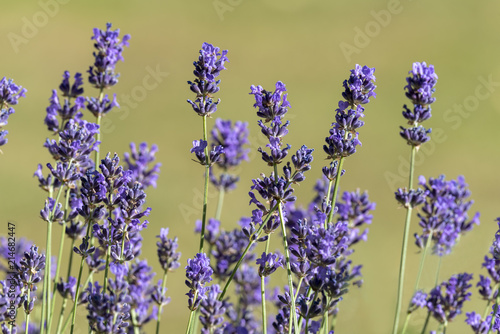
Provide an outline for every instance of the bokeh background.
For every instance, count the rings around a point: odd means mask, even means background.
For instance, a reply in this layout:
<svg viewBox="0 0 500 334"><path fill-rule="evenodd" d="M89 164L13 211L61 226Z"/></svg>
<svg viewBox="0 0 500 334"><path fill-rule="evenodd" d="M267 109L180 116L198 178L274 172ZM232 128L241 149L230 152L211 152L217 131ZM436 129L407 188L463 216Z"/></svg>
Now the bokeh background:
<svg viewBox="0 0 500 334"><path fill-rule="evenodd" d="M414 61L424 61L433 64L439 77L432 117L425 125L433 128L436 138L418 153L416 174L434 178L443 173L450 179L464 174L475 201L472 210L481 212L481 224L462 239L452 254L443 260L441 278L463 271L475 272L475 282L481 272L482 258L487 251L497 228L494 219L499 215L498 125L500 120L499 2L409 0L369 1L270 0L99 1L42 0L38 1L2 1L0 75L10 77L28 89L27 98L22 100L9 120L9 141L0 157L0 221L4 226L0 234L7 234L7 221L16 222L18 237L25 237L45 246L45 225L38 216L45 198L32 175L38 163L50 162L49 155L42 145L48 135L43 119L52 89L58 88L64 70L85 72L93 61L91 36L93 27L104 29L106 21L132 36L129 47L124 52L125 62L117 65L121 82L109 93L116 93L123 108L107 116L108 125L104 128L102 151L123 154L131 141L155 143L161 148L157 156L162 168L157 188L149 190L147 205L153 209L145 232L143 256L157 269L155 239L161 227L170 227L170 236L178 236L183 264L196 252L198 239L192 232L195 220L201 217L202 168L190 160L191 141L201 137L202 123L185 100L192 97L186 81L193 79L192 65L203 42L209 42L229 51L228 71L222 72L219 111L213 116L249 122L253 148L251 158L240 170L241 181L237 190L227 195L222 218L224 227L231 228L240 217L250 215L248 192L252 179L269 170L255 151L262 143L249 87L253 84L272 89L278 79L286 83L292 107L288 114L291 121L287 140L295 150L303 144L316 148L312 170L298 190L299 203L307 204L313 197L312 189L326 161L322 146L334 117L334 111L350 69L359 64L376 68L377 96L366 108L365 126L360 129L361 149L344 163L347 172L341 183L341 190L366 189L377 206L367 243L358 245L355 260L363 264L364 286L351 291L342 303L337 327L338 333L388 333L392 325L405 210L399 209L393 195L397 188L405 185L409 147L399 136L402 105L408 102L404 95L405 78ZM169 276L168 286L172 302L164 309L164 333L180 333L185 330L188 314L183 273L182 268ZM410 296L419 259L416 247L412 243L409 247L405 304ZM424 287L431 288L438 259L433 257L423 278ZM146 89L142 81L151 70L161 72L155 89ZM472 299L464 310L483 312L484 305L475 291ZM450 327L449 333L468 332L462 315ZM215 197L209 201L209 213L214 214ZM86 84L86 95L96 95L96 91ZM424 320L415 316L415 327ZM417 231L414 218L412 232Z"/></svg>

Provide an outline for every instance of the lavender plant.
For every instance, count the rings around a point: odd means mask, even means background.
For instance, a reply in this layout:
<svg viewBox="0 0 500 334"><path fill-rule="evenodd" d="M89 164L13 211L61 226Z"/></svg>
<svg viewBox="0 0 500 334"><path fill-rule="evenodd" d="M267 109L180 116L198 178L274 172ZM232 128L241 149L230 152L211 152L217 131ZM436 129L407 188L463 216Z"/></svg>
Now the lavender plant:
<svg viewBox="0 0 500 334"><path fill-rule="evenodd" d="M294 151L285 141L290 123L286 118L291 107L285 83L278 81L273 90L251 85L259 128L268 142L257 150L268 169L253 179L248 193L251 210L237 221L236 227L227 229L221 220L225 194L236 187L239 180L238 169L248 157L249 131L246 122L216 119L211 131L206 121L216 110L221 100L213 100L221 85L218 77L228 60L226 51L205 42L194 65L194 81L187 81L196 98L188 102L203 121L203 138L193 141L194 161L204 166L204 193L202 217L194 225L201 242L184 268L189 318L185 333L229 334L240 333L333 333L350 289L363 286L362 268L353 255L358 244L367 240L375 206L365 190L339 191L345 159L355 153L360 145L358 129L363 126L365 106L375 94L375 69L357 64L343 84L342 99L335 110L334 121L323 146L328 161L314 187L314 198L300 205L294 189L304 182L312 166L314 149L304 145ZM15 274L8 280L0 281L0 324L3 333L71 333L81 328L92 333L146 333L154 325L157 333L171 331L162 321L164 308L171 302L167 292L167 276L182 266L177 237L170 237L168 227L158 226L156 249L161 277L156 281L152 265L142 256L143 242L142 232L151 225L147 219L152 209L147 206L147 191L150 186L156 187L161 165L156 162L157 145L130 143L130 153L100 155L102 117L118 105L115 94L112 98L103 91L118 84L117 63L124 60L122 53L131 38L107 24L105 30L93 29L94 63L88 69L88 84L98 90L97 97L85 96L83 74L65 71L58 91L52 90L44 121L52 137L43 143L53 160L37 167L34 176L47 197L39 215L48 228L45 253L29 241L19 240L14 246L5 238L0 238L0 254L9 262L0 264L0 272ZM418 210L420 232L415 234L415 244L422 253L414 291L408 307L402 333L408 328L413 313L426 309L427 317L422 333L430 326L445 334L449 324L461 315L465 302L471 298L472 274L460 273L439 284L439 268L436 273L436 285L430 289L419 287L426 254L430 251L441 259L453 250L461 237L479 223L479 214L468 215L473 202L464 177L448 180L442 175L437 178L419 177L420 189L413 189L414 160L419 147L430 139L428 130L419 125L431 117L432 96L437 78L433 66L415 62L404 90L414 107L404 106L403 114L411 128L401 128L400 136L411 146L409 185L395 192L396 200L407 210L403 239L397 302L393 333L398 333L411 210ZM500 230L483 264L489 276L481 276L477 285L487 307L482 315L474 312L466 313L466 321L474 333L489 333L500 328L500 276ZM1 101L0 128L4 126L15 105L27 90L4 78L0 83ZM219 193L214 217L207 211L209 182ZM52 231L60 231L59 252L52 254ZM282 270L286 271L286 285L272 287ZM15 319L18 309L25 314L24 325ZM86 323L76 317L78 311L86 315ZM0 146L6 143L4 130L0 135ZM67 264L61 261L67 250L69 255ZM73 262L79 263L76 273Z"/></svg>

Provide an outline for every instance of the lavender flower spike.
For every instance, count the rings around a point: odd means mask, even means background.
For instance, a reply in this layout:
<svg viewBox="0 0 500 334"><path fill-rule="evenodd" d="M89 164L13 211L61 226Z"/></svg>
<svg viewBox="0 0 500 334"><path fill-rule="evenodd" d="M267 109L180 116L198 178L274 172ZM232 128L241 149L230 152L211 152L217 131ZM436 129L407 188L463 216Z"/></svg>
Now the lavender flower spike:
<svg viewBox="0 0 500 334"><path fill-rule="evenodd" d="M213 270L210 266L210 260L205 253L197 253L193 259L188 259L188 265L185 267L186 271L186 279L185 283L190 289L189 293L187 294L189 298L188 302L188 306L191 311L196 310L199 306L205 295L206 289L205 284L211 281L212 279Z"/></svg>
<svg viewBox="0 0 500 334"><path fill-rule="evenodd" d="M0 81L0 146L4 146L7 142L6 135L8 134L8 130L3 130L1 129L7 125L9 116L14 113L14 109L10 106L18 104L18 99L21 97L25 97L26 89L19 86L14 83L12 79L7 79L4 76Z"/></svg>

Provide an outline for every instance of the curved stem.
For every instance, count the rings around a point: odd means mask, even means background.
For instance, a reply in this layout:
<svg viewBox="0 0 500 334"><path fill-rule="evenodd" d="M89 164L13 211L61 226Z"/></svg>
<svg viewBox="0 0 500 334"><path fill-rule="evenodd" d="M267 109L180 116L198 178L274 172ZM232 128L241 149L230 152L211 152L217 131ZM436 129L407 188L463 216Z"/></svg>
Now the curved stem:
<svg viewBox="0 0 500 334"><path fill-rule="evenodd" d="M61 333L65 333L68 325L69 325L69 323L72 318L72 314L70 314L64 323L63 328L61 332ZM86 281L83 286L87 286L90 281L91 281L94 271L90 272L88 277L87 277ZM77 303L77 301L74 302Z"/></svg>

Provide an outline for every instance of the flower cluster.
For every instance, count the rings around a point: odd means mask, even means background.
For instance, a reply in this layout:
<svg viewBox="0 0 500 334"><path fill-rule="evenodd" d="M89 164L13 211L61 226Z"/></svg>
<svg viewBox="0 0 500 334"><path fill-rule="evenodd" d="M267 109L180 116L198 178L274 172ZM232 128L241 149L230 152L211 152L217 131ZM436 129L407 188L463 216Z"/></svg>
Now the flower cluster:
<svg viewBox="0 0 500 334"><path fill-rule="evenodd" d="M457 242L460 236L469 231L472 230L473 226L479 224L479 213L477 213L469 221L468 212L474 201L469 200L470 192L464 179L461 175L455 180L446 181L444 175L437 178L430 178L428 182L422 175L419 179L419 183L427 194L426 200L421 209L422 213L417 214L420 219L419 224L423 229L421 234L415 234L416 244L420 249L426 247L428 240L432 241L433 253L442 256L448 254Z"/></svg>
<svg viewBox="0 0 500 334"><path fill-rule="evenodd" d="M415 62L411 71L409 72L410 76L406 78L407 84L405 87L405 94L413 102L413 110L404 105L403 116L412 127L408 128L401 127L400 136L406 140L408 144L418 149L420 145L426 142L430 139L429 134L431 130L425 128L419 124L431 117L431 104L436 100L431 96L435 91L435 85L438 78L434 70L434 65L428 65L424 62Z"/></svg>
<svg viewBox="0 0 500 334"><path fill-rule="evenodd" d="M362 105L368 103L370 97L375 97L376 95L374 91L376 87L373 83L376 79L374 75L375 69L364 66L356 65L355 69L351 70L351 75L343 84L345 90L342 94L344 100L339 101L336 111L335 121L332 125L329 136L325 138L326 143L323 147L328 159L335 161L350 156L356 152L356 146L361 144L358 138L358 134L357 129L364 125L363 118L365 109Z"/></svg>
<svg viewBox="0 0 500 334"><path fill-rule="evenodd" d="M431 291L428 296L426 306L433 317L440 323L446 324L453 320L458 315L462 313L462 309L464 302L470 299L471 293L469 289L473 286L468 282L472 279L472 275L467 273L460 274L451 276L449 280L442 283L433 289Z"/></svg>
<svg viewBox="0 0 500 334"><path fill-rule="evenodd" d="M92 39L94 42L94 48L97 50L93 53L95 60L93 66L90 66L88 71L89 75L89 82L94 86L102 91L103 89L108 88L117 84L119 75L115 73L115 68L118 61L123 61L122 51L125 46L129 46L130 35L124 35L121 41L119 37L120 30L111 30L112 23L107 23L105 31L95 28L94 27Z"/></svg>
<svg viewBox="0 0 500 334"><path fill-rule="evenodd" d="M11 114L14 113L13 105L17 105L19 97L25 97L26 89L22 87L15 84L12 79L8 79L4 76L0 81L0 146L4 146L8 141L6 137L9 131L1 129L8 124L8 119Z"/></svg>
<svg viewBox="0 0 500 334"><path fill-rule="evenodd" d="M229 61L227 57L227 50L220 52L220 49L208 43L203 43L198 60L193 63L195 69L193 72L196 78L193 82L188 81L191 91L195 93L196 97L195 101L188 100L188 102L196 113L201 116L209 116L215 112L220 101L220 99L216 101L212 100L213 95L219 91L220 80L215 79L219 76L221 71L225 69L224 64Z"/></svg>

